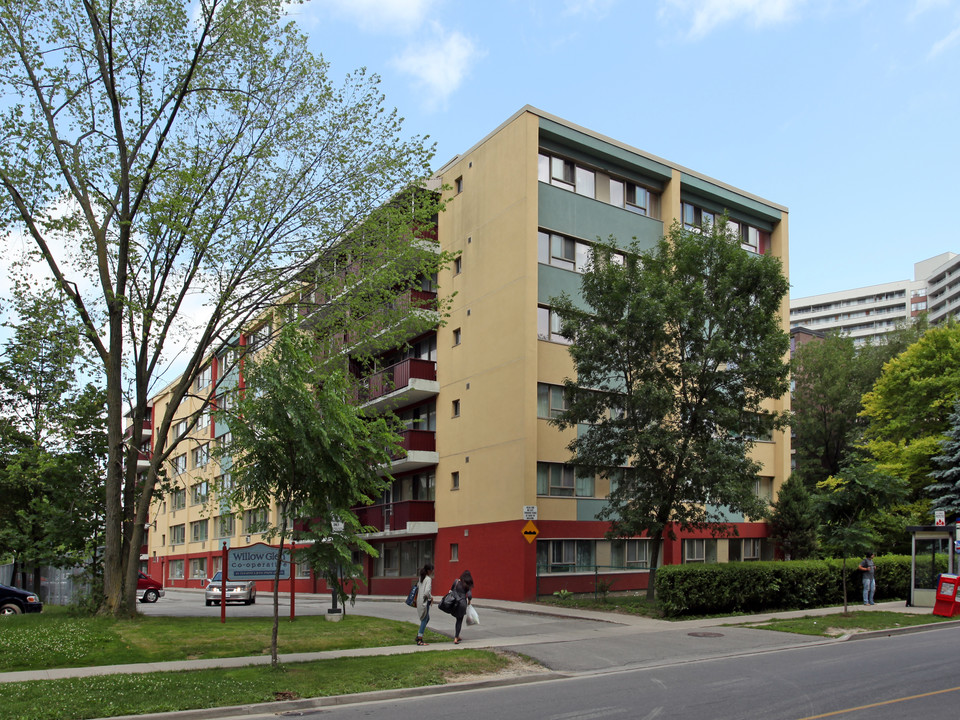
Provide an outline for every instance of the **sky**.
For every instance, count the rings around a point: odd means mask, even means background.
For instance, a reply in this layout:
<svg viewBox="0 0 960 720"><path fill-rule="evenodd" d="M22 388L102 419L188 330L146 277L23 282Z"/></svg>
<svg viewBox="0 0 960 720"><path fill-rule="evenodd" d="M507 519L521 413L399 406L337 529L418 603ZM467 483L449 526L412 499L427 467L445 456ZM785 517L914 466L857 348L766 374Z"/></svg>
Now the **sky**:
<svg viewBox="0 0 960 720"><path fill-rule="evenodd" d="M313 50L329 61L335 79L361 66L380 75L388 105L398 109L410 134L428 135L436 145L436 168L470 148L526 104L789 208L791 298L914 278L914 263L947 251L960 252L957 227L942 208L956 207L960 193L960 0L345 0L310 0L290 7L290 13L310 39Z"/></svg>

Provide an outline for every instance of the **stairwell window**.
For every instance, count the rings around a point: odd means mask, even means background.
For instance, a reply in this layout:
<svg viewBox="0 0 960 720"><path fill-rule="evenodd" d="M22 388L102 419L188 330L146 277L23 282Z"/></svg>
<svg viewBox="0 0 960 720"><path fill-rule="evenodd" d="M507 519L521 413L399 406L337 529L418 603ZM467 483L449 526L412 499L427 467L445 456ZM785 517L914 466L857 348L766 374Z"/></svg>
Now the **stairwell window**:
<svg viewBox="0 0 960 720"><path fill-rule="evenodd" d="M452 400L452 417L456 418L460 416L461 407L461 403L459 399Z"/></svg>

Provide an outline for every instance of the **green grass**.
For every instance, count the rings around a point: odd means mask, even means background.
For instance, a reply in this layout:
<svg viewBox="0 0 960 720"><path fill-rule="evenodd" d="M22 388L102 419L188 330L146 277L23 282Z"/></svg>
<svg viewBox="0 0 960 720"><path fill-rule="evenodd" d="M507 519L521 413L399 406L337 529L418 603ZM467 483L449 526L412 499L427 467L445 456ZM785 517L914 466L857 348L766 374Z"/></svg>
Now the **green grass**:
<svg viewBox="0 0 960 720"><path fill-rule="evenodd" d="M310 698L400 688L443 684L453 675L464 673L488 673L498 671L510 662L508 657L482 650L459 650L455 652L423 651L408 655L349 658L286 665L276 669L262 666L198 671L105 676L47 681L0 684L0 717L4 720L72 720L270 702L279 699Z"/></svg>
<svg viewBox="0 0 960 720"><path fill-rule="evenodd" d="M805 616L798 618L776 619L759 623L746 623L740 626L810 635L830 637L856 631L865 631L884 630L935 623L953 619L929 614L916 614L885 611L851 611L846 614L840 613L818 616Z"/></svg>
<svg viewBox="0 0 960 720"><path fill-rule="evenodd" d="M594 598L593 594L576 595L563 599L553 596L544 596L538 599L539 604L606 612L616 612L660 619L664 619L655 601L647 601L645 591L639 594L608 595L606 599Z"/></svg>
<svg viewBox="0 0 960 720"><path fill-rule="evenodd" d="M121 621L106 617L80 617L69 614L65 609L49 607L41 614L0 618L0 672L194 659L265 655L270 653L272 618L228 618L224 625L218 618L139 617ZM348 614L339 622L331 623L322 616L304 616L292 621L281 618L278 629L278 652L282 654L412 644L416 633L416 624ZM428 631L428 642L450 642L448 637Z"/></svg>

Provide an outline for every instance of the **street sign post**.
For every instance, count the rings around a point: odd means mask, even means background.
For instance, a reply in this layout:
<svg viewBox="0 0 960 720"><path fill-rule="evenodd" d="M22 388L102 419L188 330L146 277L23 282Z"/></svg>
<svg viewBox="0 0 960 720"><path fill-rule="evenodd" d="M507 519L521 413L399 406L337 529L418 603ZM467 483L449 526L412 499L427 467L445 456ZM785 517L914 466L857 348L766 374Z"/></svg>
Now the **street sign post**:
<svg viewBox="0 0 960 720"><path fill-rule="evenodd" d="M528 543L533 543L539 533L538 529L531 519L525 525L522 532L524 536Z"/></svg>

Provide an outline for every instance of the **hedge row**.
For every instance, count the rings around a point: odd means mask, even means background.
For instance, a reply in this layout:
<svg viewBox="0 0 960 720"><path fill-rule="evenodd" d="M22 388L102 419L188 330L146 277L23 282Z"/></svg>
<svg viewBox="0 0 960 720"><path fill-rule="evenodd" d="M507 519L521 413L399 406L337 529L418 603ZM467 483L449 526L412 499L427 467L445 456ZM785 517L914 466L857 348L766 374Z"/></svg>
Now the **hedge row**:
<svg viewBox="0 0 960 720"><path fill-rule="evenodd" d="M811 608L843 604L842 561L838 559L820 560L671 565L658 568L656 574L656 592L659 606L667 616L739 613L746 614L778 610ZM876 557L877 601L909 598L911 557L892 556ZM857 570L860 558L847 558L847 597L850 604L859 604L862 600L861 572ZM928 567L917 570L934 576L947 570L946 555L937 555L933 568Z"/></svg>

